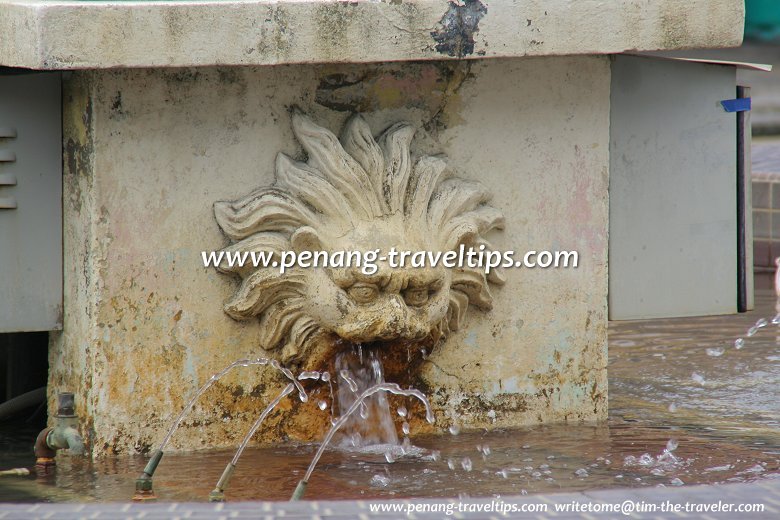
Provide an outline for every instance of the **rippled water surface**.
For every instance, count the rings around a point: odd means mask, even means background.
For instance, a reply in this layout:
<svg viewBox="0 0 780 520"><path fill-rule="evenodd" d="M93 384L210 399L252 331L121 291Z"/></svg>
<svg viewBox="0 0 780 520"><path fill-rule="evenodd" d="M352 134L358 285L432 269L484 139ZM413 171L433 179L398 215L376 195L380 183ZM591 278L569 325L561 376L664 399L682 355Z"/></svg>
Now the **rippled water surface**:
<svg viewBox="0 0 780 520"><path fill-rule="evenodd" d="M332 499L390 497L484 496L618 487L667 486L780 478L780 328L771 324L747 338L744 332L763 316L771 320L775 313L773 295L767 290L757 292L757 310L742 315L612 323L610 327L610 420L600 425L555 425L489 432L462 432L455 436L412 436L414 445L422 449L388 464L382 450L372 453L327 451L310 481L306 498ZM147 460L139 456L119 456L93 462L60 456L57 471L48 476L0 477L0 501L122 501L132 497L135 479ZM247 450L225 494L229 500L256 499L287 500L304 472L317 446L287 446ZM153 479L160 501L205 500L233 454L230 450L166 455ZM0 469L32 465L31 446L36 430L16 427L0 429ZM745 337L744 347L736 350L733 340Z"/></svg>

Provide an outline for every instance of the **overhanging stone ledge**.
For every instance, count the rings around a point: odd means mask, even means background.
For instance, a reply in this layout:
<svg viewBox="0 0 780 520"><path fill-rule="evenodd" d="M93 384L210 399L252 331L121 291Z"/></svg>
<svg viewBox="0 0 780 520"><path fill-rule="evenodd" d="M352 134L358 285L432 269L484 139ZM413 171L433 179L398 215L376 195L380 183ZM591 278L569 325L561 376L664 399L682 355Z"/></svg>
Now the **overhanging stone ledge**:
<svg viewBox="0 0 780 520"><path fill-rule="evenodd" d="M366 62L585 54L607 54L634 51L729 47L741 44L744 13L743 1L615 0L604 2L561 0L530 0L525 2L417 0L395 2L362 0L348 2L321 0L180 1L166 2L118 1L0 0L0 65L44 70L227 65L266 65L304 63Z"/></svg>

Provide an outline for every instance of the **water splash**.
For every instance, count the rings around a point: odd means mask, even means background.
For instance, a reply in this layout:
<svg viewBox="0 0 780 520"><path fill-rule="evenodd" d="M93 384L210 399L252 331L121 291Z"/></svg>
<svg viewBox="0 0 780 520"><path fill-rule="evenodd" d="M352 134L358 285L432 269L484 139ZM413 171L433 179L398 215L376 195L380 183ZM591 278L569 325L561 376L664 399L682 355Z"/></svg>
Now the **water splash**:
<svg viewBox="0 0 780 520"><path fill-rule="evenodd" d="M359 402L359 413L348 418L342 430L344 434L339 444L349 447L362 447L374 445L398 445L399 441L397 431L386 395L381 393ZM335 368L340 377L336 395L338 413L344 416L349 408L358 400L358 395L367 389L385 382L382 364L375 351L367 349L360 355L357 351L340 353L335 359ZM355 431L361 435L357 439L354 435ZM337 419L331 422L336 424Z"/></svg>
<svg viewBox="0 0 780 520"><path fill-rule="evenodd" d="M351 392L356 393L358 392L358 388L357 384L350 376L348 370L344 369L339 371L339 376L347 383L349 388ZM361 360L362 362L362 355Z"/></svg>
<svg viewBox="0 0 780 520"><path fill-rule="evenodd" d="M418 390L414 389L402 389L397 383L380 383L369 388L362 392L342 416L336 422L325 437L308 468L302 482L308 482L319 460L336 433L349 419L363 401L368 398L380 392L388 392L393 394L416 398L422 402L426 410L426 420L432 424L435 420L430 404L424 394Z"/></svg>
<svg viewBox="0 0 780 520"><path fill-rule="evenodd" d="M369 480L369 485L376 487L387 487L390 483L390 479L386 476L380 474L376 474Z"/></svg>
<svg viewBox="0 0 780 520"><path fill-rule="evenodd" d="M293 383L298 391L299 397L302 402L307 402L308 397L303 387L289 369L282 366L280 364L277 360L271 360L270 365L274 368L278 370Z"/></svg>

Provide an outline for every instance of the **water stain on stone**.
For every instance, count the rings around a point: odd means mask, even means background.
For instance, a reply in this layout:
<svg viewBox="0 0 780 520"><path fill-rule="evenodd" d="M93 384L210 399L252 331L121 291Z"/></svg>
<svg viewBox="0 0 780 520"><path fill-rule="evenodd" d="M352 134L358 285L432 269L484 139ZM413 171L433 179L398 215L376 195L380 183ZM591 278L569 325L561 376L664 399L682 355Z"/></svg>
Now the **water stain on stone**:
<svg viewBox="0 0 780 520"><path fill-rule="evenodd" d="M462 4L450 1L448 9L431 35L437 43L435 48L438 53L461 58L474 53L474 34L479 31L478 23L487 12L487 7L479 0L463 0Z"/></svg>

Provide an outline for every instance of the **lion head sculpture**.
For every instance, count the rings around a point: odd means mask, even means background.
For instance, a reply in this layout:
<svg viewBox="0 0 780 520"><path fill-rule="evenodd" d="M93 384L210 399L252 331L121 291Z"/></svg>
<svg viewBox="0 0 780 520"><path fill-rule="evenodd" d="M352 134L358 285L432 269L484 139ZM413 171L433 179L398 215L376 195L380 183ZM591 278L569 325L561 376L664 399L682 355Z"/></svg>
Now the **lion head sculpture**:
<svg viewBox="0 0 780 520"><path fill-rule="evenodd" d="M272 252L276 260L285 251L389 251L452 251L461 247L491 249L483 235L494 228L503 229L503 213L487 204L491 196L481 184L452 176L442 157L424 155L414 160L409 149L415 130L409 123L396 123L375 139L366 121L357 113L347 121L340 139L296 109L292 114L292 130L308 156L306 162L299 162L282 153L277 154L274 185L257 189L238 201L219 201L213 206L218 224L232 242L223 252ZM217 269L242 278L236 294L223 306L226 313L238 321L260 317L262 347L282 350L282 361L299 363L312 353L316 339L324 335L354 343L436 340L459 327L469 304L489 310L493 301L488 283L504 283L498 269L486 275L483 268L408 267L394 268L381 261L371 276L356 268L309 268L293 267L283 272L274 267L230 266L223 262Z"/></svg>

